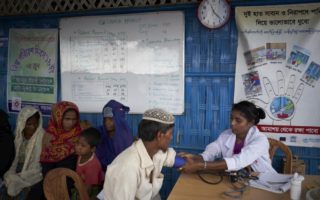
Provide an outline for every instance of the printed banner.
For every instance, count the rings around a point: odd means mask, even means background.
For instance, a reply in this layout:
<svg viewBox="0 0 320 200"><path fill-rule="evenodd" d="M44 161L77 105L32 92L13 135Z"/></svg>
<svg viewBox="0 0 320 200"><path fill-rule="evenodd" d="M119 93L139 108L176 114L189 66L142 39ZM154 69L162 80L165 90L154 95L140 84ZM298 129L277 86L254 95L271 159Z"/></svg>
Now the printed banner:
<svg viewBox="0 0 320 200"><path fill-rule="evenodd" d="M50 115L51 111L51 105L57 101L57 55L58 33L57 29L10 29L9 33L8 62L7 98L8 110L11 112L19 112L25 105L31 105L39 109L45 115Z"/></svg>
<svg viewBox="0 0 320 200"><path fill-rule="evenodd" d="M320 86L319 82L320 72L320 3L314 3L312 4L304 4L273 6L236 7L236 21L238 29L238 42L235 85L234 103L243 100L249 100L265 110L267 117L259 123L260 130L272 138L279 139L288 145L296 146L315 147L320 147Z"/></svg>

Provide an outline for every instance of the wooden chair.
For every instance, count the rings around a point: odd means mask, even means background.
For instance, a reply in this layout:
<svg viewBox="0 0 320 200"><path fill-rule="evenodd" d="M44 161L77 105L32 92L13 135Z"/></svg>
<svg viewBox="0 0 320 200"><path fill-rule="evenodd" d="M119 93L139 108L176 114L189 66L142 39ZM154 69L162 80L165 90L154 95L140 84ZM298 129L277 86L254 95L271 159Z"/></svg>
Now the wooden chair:
<svg viewBox="0 0 320 200"><path fill-rule="evenodd" d="M67 177L70 177L74 182L74 186L77 191L79 195L79 199L82 200L88 200L90 199L88 194L84 183L79 175L74 171L70 169L64 168L57 168L48 172L44 180L44 189L45 197L49 200L70 200L70 199L67 186Z"/></svg>
<svg viewBox="0 0 320 200"><path fill-rule="evenodd" d="M284 164L283 173L286 174L291 174L292 172L292 160L293 158L292 153L289 147L280 141L276 140L277 139L268 138L270 147L269 148L270 159L272 160L275 154L277 149L279 148L283 151L285 155L286 163Z"/></svg>

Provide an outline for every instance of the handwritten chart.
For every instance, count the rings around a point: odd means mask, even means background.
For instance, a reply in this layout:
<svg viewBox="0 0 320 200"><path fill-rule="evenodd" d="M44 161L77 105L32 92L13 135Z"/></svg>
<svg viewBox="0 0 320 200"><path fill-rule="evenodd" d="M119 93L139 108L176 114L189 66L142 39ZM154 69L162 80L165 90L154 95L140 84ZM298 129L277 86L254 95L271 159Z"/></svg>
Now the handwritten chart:
<svg viewBox="0 0 320 200"><path fill-rule="evenodd" d="M130 107L130 113L143 113L147 108L160 107L176 114L182 114L184 110L184 19L183 12L178 11L158 12L120 15L97 16L66 18L60 20L61 76L62 100L74 101L79 107L81 112L101 112L105 103L111 99L117 100Z"/></svg>

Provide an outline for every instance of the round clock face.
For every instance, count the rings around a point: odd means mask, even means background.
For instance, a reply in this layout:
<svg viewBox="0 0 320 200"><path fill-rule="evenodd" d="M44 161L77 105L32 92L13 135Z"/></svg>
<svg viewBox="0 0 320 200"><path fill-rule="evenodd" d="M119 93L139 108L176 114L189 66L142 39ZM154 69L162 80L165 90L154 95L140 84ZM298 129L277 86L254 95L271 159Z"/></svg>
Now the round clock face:
<svg viewBox="0 0 320 200"><path fill-rule="evenodd" d="M200 4L198 8L198 12L197 14L198 18L202 24L208 28L215 29L213 28L218 28L224 25L229 20L230 14L230 7L226 0L203 0Z"/></svg>

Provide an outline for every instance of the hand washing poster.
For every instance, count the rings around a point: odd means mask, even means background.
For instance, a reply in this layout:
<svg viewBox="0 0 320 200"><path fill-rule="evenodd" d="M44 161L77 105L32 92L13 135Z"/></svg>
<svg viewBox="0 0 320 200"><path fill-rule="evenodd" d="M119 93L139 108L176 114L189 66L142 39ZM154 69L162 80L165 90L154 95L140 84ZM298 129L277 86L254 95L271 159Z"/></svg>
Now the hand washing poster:
<svg viewBox="0 0 320 200"><path fill-rule="evenodd" d="M18 112L25 106L29 105L37 108L45 115L50 115L51 111L51 105L57 101L57 57L58 33L57 29L10 29L9 35L8 56L8 69L7 92L7 98L8 110L11 112Z"/></svg>
<svg viewBox="0 0 320 200"><path fill-rule="evenodd" d="M238 32L238 43L236 69L235 84L234 103L243 100L249 100L265 110L266 114L266 118L259 123L259 129L268 136L283 141L285 144L293 146L320 147L320 32L320 3L307 4L283 5L272 6L236 7L236 20Z"/></svg>

